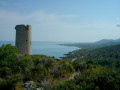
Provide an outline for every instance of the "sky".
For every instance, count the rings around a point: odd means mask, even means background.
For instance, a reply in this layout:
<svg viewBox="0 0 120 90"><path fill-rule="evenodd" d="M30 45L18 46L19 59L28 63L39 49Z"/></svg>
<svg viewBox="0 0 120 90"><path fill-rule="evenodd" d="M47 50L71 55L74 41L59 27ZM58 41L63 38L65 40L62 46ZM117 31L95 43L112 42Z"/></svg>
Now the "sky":
<svg viewBox="0 0 120 90"><path fill-rule="evenodd" d="M32 27L32 41L39 41L60 42L94 42L103 39L116 39L120 38L120 0L0 0L0 40L6 40L15 41L15 32L16 34L15 26L20 24L31 25Z"/></svg>

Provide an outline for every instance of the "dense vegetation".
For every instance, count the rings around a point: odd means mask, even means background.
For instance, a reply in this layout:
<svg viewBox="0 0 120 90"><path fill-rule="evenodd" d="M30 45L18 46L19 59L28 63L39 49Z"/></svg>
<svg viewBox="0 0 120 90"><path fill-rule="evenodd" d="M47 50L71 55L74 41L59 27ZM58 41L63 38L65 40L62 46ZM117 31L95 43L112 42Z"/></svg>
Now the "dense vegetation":
<svg viewBox="0 0 120 90"><path fill-rule="evenodd" d="M12 90L13 88L17 90L19 90L17 89L23 90L23 85L26 81L30 81L31 80L35 82L34 85L34 87L38 87L39 88L41 87L45 89L51 88L56 84L64 80L69 78L74 71L75 71L72 65L68 62L56 59L53 57L48 57L44 55L34 55L28 56L18 55L17 50L18 49L14 46L8 45L3 45L0 49L0 90Z"/></svg>
<svg viewBox="0 0 120 90"><path fill-rule="evenodd" d="M94 49L82 49L74 51L68 54L67 57L63 58L69 60L75 59L81 61L85 61L92 64L96 65L107 66L111 67L114 66L117 68L120 68L120 45L115 45L107 47L106 47Z"/></svg>
<svg viewBox="0 0 120 90"><path fill-rule="evenodd" d="M33 87L37 87L39 88L41 87L46 90L120 90L120 45L116 45L102 48L93 49L82 49L69 53L65 59L64 57L64 60L55 59L54 57L50 57L43 55L33 55L27 56L29 55L24 55L24 56L17 53L17 49L15 46L9 45L3 45L0 49L0 90L14 90L12 89L19 90L23 90L23 84L27 81L34 81Z"/></svg>
<svg viewBox="0 0 120 90"><path fill-rule="evenodd" d="M54 89L57 90L120 90L120 84L119 86L120 80L120 72L119 70L107 69L100 69L98 66L97 68L85 73L85 72L78 76L76 76L74 80L70 80L63 82L55 87Z"/></svg>
<svg viewBox="0 0 120 90"><path fill-rule="evenodd" d="M112 46L106 47L94 49L85 49L77 50L68 54L66 58L63 59L70 60L71 60L72 64L76 71L80 71L80 74L76 76L75 76L73 80L70 80L63 82L55 87L54 89L59 90L120 90L120 84L119 86L120 80L120 45L116 45Z"/></svg>

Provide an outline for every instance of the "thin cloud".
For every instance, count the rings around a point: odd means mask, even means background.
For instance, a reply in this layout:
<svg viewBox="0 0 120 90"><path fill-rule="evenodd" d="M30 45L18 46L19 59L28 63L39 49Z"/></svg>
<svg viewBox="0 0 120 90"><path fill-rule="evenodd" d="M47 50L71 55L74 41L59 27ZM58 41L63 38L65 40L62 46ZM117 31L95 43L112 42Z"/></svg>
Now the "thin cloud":
<svg viewBox="0 0 120 90"><path fill-rule="evenodd" d="M32 33L33 39L31 40L40 41L81 41L79 40L84 41L90 40L90 41L95 37L96 40L100 39L101 35L106 36L107 36L108 32L109 30L109 32L113 30L115 30L114 29L113 25L102 23L104 24L96 23L98 24L94 23L88 24L89 23L84 24L76 23L78 24L70 23L68 22L70 21L66 21L63 19L73 19L77 17L75 15L67 14L67 15L65 14L59 15L55 13L47 13L43 11L39 11L35 12L25 15L20 13L7 11L5 10L0 9L0 26L1 24L0 31L0 39L3 40L15 40L15 28L14 30L15 25L20 24L28 24L32 25ZM90 39L89 39L90 37L94 37Z"/></svg>
<svg viewBox="0 0 120 90"><path fill-rule="evenodd" d="M40 11L36 12L26 15L20 14L21 13L12 12L0 9L0 26L1 24L0 30L1 34L0 32L0 37L5 40L5 39L8 40L13 40L15 35L15 30L14 32L15 28L14 30L15 25L20 24L28 24L32 25L33 31L33 33L34 31L33 36L37 38L34 39L39 38L35 36L38 35L38 36L42 34L51 33L52 30L54 32L59 31L61 32L65 30L70 30L71 26L71 25L68 24L61 21L59 20L62 18L69 18L67 17L71 18L74 16L72 15L63 15L53 14L55 13L51 14L45 13L44 11ZM8 37L4 36L7 35L8 35Z"/></svg>
<svg viewBox="0 0 120 90"><path fill-rule="evenodd" d="M72 15L61 15L60 18L75 18L77 16L70 14Z"/></svg>
<svg viewBox="0 0 120 90"><path fill-rule="evenodd" d="M120 18L118 17L115 19L118 21L120 21Z"/></svg>

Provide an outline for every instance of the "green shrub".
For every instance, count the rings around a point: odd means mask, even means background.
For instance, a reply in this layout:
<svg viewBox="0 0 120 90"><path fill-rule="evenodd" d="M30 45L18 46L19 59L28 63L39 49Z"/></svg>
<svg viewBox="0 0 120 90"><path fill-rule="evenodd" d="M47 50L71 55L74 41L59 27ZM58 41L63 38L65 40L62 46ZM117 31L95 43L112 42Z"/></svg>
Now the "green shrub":
<svg viewBox="0 0 120 90"><path fill-rule="evenodd" d="M2 80L0 83L0 90L13 90L11 89L15 88L15 84L20 81L22 81L23 77L21 74L13 74L15 75L11 75L7 78L5 79L7 80Z"/></svg>
<svg viewBox="0 0 120 90"><path fill-rule="evenodd" d="M75 70L73 66L68 62L65 62L66 66L70 72L75 72Z"/></svg>
<svg viewBox="0 0 120 90"><path fill-rule="evenodd" d="M1 77L4 77L11 74L11 69L7 67L3 67L1 71Z"/></svg>

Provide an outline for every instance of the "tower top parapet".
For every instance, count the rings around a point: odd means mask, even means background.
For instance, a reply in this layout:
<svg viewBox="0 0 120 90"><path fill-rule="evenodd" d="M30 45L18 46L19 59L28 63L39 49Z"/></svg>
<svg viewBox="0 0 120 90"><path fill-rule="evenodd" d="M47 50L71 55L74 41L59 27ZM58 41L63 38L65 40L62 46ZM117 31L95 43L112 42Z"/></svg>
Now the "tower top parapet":
<svg viewBox="0 0 120 90"><path fill-rule="evenodd" d="M27 28L31 28L31 25L26 25L26 26L23 24L19 24L21 25L16 25L15 28L17 30L30 30Z"/></svg>

